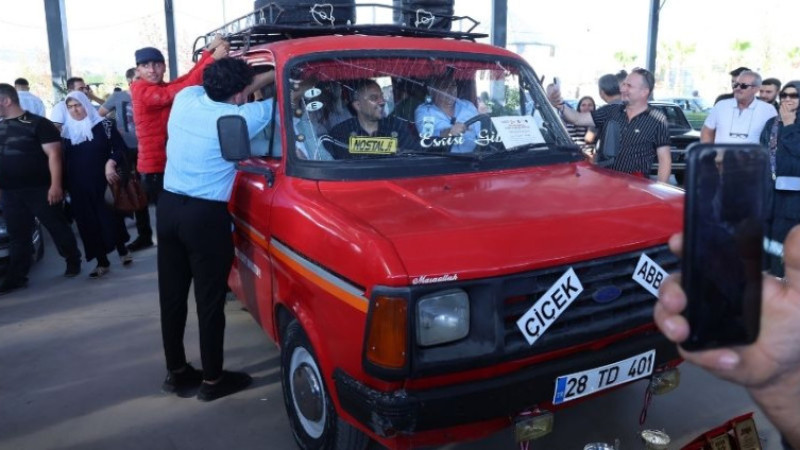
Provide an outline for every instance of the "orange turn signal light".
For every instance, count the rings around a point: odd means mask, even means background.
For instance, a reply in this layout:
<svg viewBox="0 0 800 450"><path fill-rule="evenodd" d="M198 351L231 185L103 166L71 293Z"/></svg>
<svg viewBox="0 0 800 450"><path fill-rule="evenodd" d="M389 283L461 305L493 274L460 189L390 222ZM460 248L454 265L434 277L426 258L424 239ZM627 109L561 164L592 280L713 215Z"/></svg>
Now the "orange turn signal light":
<svg viewBox="0 0 800 450"><path fill-rule="evenodd" d="M366 358L373 364L390 369L400 369L405 367L407 355L408 311L408 303L405 298L399 297L377 296L372 306L371 316L366 343Z"/></svg>

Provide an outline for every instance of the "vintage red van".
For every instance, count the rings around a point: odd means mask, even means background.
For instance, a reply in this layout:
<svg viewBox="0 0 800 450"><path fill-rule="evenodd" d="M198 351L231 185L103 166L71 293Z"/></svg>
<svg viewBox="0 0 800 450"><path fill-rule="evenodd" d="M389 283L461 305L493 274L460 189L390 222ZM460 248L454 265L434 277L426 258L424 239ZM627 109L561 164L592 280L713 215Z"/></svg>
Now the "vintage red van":
<svg viewBox="0 0 800 450"><path fill-rule="evenodd" d="M681 229L683 196L678 188L593 167L572 142L532 68L515 53L475 42L476 34L389 25L281 26L255 19L230 36L238 57L276 71L274 119L264 135L251 142L221 122L223 152L239 169L230 203L237 256L229 280L231 289L280 348L284 400L296 440L301 448L358 449L373 441L390 448L407 448L478 438L513 425L521 441L549 431L554 410L642 378L675 384L676 349L653 327L652 311L661 279L678 264L665 245L670 235Z"/></svg>

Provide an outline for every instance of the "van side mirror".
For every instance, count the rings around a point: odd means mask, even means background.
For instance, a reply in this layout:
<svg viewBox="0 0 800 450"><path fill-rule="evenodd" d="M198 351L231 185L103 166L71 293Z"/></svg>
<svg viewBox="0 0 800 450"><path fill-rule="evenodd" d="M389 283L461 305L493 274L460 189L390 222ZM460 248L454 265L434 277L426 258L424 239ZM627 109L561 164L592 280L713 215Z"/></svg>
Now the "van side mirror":
<svg viewBox="0 0 800 450"><path fill-rule="evenodd" d="M251 157L250 141L246 121L244 118L238 115L228 115L220 117L217 121L217 125L218 137L221 149L222 156L225 160L234 162L243 160Z"/></svg>

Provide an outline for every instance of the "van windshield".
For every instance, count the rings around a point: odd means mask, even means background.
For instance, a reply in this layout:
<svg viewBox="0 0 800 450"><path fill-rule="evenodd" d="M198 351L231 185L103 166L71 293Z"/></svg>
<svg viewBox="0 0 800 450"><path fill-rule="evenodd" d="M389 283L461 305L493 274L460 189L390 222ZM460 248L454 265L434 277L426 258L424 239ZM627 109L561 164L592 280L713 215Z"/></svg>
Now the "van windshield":
<svg viewBox="0 0 800 450"><path fill-rule="evenodd" d="M459 57L408 56L404 54L364 57L363 53L356 57L330 57L308 60L290 67L291 134L287 137L294 146L293 158L302 165L304 161L324 161L332 165L393 164L398 159L419 161L448 160L454 162L511 159L530 166L540 155L547 155L546 163L574 160L577 152L530 68L515 60L481 59L480 55Z"/></svg>

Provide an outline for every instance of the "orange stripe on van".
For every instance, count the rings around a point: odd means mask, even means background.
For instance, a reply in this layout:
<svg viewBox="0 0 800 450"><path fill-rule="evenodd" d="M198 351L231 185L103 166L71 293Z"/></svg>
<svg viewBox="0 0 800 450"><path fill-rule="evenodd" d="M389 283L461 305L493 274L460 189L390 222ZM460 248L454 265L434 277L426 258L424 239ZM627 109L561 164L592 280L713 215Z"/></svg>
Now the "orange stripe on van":
<svg viewBox="0 0 800 450"><path fill-rule="evenodd" d="M274 246L270 246L264 236L259 233L250 225L243 220L234 215L233 218L237 226L239 232L243 233L254 243L268 252L301 275L331 295L365 314L368 309L368 302L365 298L354 295L315 273L301 264L291 255L287 254Z"/></svg>
<svg viewBox="0 0 800 450"><path fill-rule="evenodd" d="M346 303L361 312L366 313L369 305L365 299L354 295L344 290L313 272L297 262L291 256L284 253L272 245L270 248L270 253L287 265L336 298Z"/></svg>

